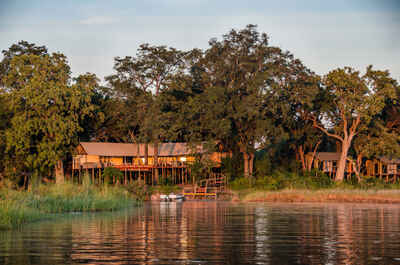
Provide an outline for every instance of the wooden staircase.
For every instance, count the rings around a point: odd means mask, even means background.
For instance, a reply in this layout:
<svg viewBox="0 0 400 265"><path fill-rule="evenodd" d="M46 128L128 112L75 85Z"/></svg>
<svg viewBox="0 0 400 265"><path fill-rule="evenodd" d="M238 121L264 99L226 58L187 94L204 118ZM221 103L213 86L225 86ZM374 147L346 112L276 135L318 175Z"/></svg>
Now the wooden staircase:
<svg viewBox="0 0 400 265"><path fill-rule="evenodd" d="M184 196L188 199L217 199L219 194L224 193L225 193L227 184L227 181L225 176L219 176L217 177L200 180L195 186L190 189L184 189Z"/></svg>

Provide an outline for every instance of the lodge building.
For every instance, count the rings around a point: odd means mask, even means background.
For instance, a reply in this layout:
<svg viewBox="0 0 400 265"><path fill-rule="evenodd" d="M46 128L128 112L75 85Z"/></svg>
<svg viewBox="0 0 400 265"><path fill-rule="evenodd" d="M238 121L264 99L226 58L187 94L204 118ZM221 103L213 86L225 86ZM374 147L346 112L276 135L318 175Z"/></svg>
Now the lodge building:
<svg viewBox="0 0 400 265"><path fill-rule="evenodd" d="M190 171L189 165L195 161L196 157L205 157L214 163L214 171L220 167L221 159L227 154L220 152L206 152L202 145L191 146L187 143L158 143L158 163L154 163L155 155L153 144L148 144L146 153L146 144L124 143L92 142L80 142L72 158L72 178L77 175L78 181L81 179L81 174L84 173L91 175L92 179L100 178L102 171L109 166L121 170L124 174L124 182L128 182L135 178L143 181L148 184L152 184L157 181L154 178L156 174L164 178L171 178L174 184L184 184L192 181Z"/></svg>

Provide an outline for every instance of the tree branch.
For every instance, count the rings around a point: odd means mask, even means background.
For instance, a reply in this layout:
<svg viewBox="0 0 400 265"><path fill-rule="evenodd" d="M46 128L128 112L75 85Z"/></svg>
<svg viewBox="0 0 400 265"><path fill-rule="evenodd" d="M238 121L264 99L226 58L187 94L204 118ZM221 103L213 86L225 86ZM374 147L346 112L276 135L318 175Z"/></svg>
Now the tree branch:
<svg viewBox="0 0 400 265"><path fill-rule="evenodd" d="M331 137L335 138L342 142L344 141L343 138L338 135L333 134L328 132L326 129L319 125L317 123L314 117L313 118L313 127L317 128L319 129L327 135Z"/></svg>

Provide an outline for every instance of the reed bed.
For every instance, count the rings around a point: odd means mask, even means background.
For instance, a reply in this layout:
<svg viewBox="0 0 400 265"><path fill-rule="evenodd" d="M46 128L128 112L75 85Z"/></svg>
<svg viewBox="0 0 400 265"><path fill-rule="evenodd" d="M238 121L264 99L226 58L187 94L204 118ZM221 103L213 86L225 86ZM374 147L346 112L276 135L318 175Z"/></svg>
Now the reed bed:
<svg viewBox="0 0 400 265"><path fill-rule="evenodd" d="M112 211L136 205L138 202L128 191L120 187L110 186L105 186L99 187L92 185L75 185L68 183L58 185L41 185L35 192L29 191L20 191L7 188L0 188L0 229L6 229L20 226L26 223L32 222L44 219L53 218L55 213L82 212L105 211Z"/></svg>

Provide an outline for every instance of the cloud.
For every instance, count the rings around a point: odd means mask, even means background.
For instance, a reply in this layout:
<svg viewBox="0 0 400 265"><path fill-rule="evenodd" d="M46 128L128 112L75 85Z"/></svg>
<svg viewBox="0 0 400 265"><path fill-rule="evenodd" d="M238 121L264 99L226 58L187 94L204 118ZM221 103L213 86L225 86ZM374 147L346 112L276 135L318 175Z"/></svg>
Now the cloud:
<svg viewBox="0 0 400 265"><path fill-rule="evenodd" d="M95 17L90 17L83 20L79 21L79 24L88 25L104 25L116 23L118 21L116 18L103 16L93 16Z"/></svg>

